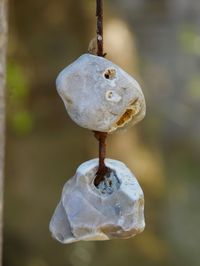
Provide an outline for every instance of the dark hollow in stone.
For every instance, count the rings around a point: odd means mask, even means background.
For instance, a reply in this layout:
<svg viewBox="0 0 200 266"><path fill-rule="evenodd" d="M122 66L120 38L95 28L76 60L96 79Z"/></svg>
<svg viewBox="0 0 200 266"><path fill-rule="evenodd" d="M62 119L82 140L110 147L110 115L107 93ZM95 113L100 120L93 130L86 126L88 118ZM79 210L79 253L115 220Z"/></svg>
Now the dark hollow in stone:
<svg viewBox="0 0 200 266"><path fill-rule="evenodd" d="M118 177L117 176L116 172L111 169L109 169L109 170L105 176L104 175L104 180L103 180L95 187L103 194L111 194L116 191L120 188L121 183Z"/></svg>
<svg viewBox="0 0 200 266"><path fill-rule="evenodd" d="M109 69L104 73L104 77L107 79L110 79L111 80L115 78L116 76L116 70L114 69Z"/></svg>

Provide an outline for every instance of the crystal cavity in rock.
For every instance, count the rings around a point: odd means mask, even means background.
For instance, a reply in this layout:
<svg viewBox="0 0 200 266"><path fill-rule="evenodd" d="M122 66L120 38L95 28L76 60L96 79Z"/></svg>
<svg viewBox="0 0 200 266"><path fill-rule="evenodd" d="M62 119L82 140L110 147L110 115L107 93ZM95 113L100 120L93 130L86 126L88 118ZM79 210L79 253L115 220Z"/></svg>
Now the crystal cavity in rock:
<svg viewBox="0 0 200 266"><path fill-rule="evenodd" d="M119 189L121 183L120 182L119 178L117 176L115 171L109 169L108 173L104 176L104 180L99 183L98 186L96 186L99 191L103 194L111 194Z"/></svg>

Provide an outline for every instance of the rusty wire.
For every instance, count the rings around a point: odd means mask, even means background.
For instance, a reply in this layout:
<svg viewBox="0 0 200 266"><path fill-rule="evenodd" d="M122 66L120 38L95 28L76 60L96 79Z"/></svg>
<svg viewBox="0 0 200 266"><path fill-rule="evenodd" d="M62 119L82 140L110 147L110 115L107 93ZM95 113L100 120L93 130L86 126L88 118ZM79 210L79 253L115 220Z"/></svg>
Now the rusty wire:
<svg viewBox="0 0 200 266"><path fill-rule="evenodd" d="M96 138L99 142L99 165L94 182L95 186L98 186L99 183L104 180L104 178L106 174L110 170L106 167L105 163L106 153L106 144L107 132L104 132L94 131L94 134ZM97 35L97 55L103 57L107 54L104 54L103 37L103 0L96 0L96 7L97 27L97 31L96 29Z"/></svg>

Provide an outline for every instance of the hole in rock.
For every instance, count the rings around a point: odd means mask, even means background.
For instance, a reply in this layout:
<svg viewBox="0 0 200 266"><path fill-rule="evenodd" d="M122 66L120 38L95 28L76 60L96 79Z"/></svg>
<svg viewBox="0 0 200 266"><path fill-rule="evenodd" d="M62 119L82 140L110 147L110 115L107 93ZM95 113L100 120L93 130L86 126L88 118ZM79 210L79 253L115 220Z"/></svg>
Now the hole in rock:
<svg viewBox="0 0 200 266"><path fill-rule="evenodd" d="M111 194L116 191L120 188L121 183L115 171L111 169L109 169L109 170L105 176L104 175L104 180L99 183L96 187L102 194Z"/></svg>
<svg viewBox="0 0 200 266"><path fill-rule="evenodd" d="M116 70L113 68L109 68L111 69L107 69L104 73L104 77L107 79L110 79L111 80L115 78L116 76Z"/></svg>
<svg viewBox="0 0 200 266"><path fill-rule="evenodd" d="M113 92L111 91L110 90L107 94L107 98L110 99L113 97Z"/></svg>
<svg viewBox="0 0 200 266"><path fill-rule="evenodd" d="M140 107L138 104L139 103L138 100L140 99L136 98L129 106L129 107L120 118L116 123L117 126L121 127L132 119L132 117L136 115L139 111Z"/></svg>
<svg viewBox="0 0 200 266"><path fill-rule="evenodd" d="M131 119L133 115L133 110L131 109L127 109L125 112L120 118L117 122L117 124L116 122L117 126L121 126L125 124L126 121Z"/></svg>

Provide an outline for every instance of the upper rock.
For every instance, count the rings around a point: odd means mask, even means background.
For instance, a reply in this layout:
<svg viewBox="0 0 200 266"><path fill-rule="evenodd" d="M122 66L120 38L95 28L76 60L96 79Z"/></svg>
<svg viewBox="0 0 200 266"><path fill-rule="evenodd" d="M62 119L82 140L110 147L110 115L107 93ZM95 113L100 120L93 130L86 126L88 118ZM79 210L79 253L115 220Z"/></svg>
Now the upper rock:
<svg viewBox="0 0 200 266"><path fill-rule="evenodd" d="M67 111L72 120L80 126L91 130L105 132L112 132L118 129L132 126L144 118L146 109L144 96L140 87L137 81L115 64L105 58L89 54L84 54L62 71L58 76L56 82L57 90L65 105Z"/></svg>

